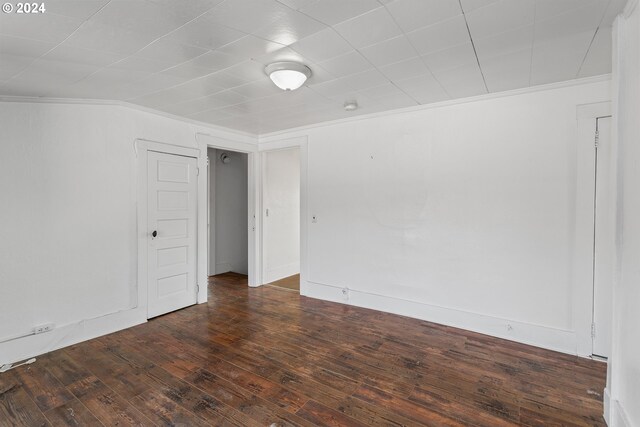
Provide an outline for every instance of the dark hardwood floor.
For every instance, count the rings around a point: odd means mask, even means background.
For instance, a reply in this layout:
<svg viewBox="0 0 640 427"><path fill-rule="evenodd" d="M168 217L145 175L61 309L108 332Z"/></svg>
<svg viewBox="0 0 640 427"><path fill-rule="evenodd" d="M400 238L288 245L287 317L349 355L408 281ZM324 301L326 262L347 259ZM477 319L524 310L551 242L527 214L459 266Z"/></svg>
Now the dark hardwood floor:
<svg viewBox="0 0 640 427"><path fill-rule="evenodd" d="M35 364L0 374L0 426L81 425L285 426L294 425L363 426L476 425L583 426L603 425L601 393L605 384L605 364L399 316L306 298L276 287L246 288L246 276L228 274L211 278L209 303L165 315L142 325L41 356Z"/></svg>
<svg viewBox="0 0 640 427"><path fill-rule="evenodd" d="M300 276L301 275L297 274L269 283L268 286L273 286L287 289L299 292L300 290Z"/></svg>

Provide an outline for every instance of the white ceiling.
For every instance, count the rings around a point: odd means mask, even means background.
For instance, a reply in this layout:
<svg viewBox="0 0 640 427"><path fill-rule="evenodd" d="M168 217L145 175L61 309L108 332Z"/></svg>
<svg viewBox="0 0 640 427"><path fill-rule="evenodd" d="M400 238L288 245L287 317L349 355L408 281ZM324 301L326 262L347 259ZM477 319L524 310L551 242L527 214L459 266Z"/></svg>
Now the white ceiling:
<svg viewBox="0 0 640 427"><path fill-rule="evenodd" d="M258 134L350 116L608 73L611 69L611 24L626 0L45 0L45 14L0 14L0 95L111 99L122 100L197 120ZM266 63L291 59L307 64L314 73L303 88L293 92L283 92L276 88L262 71ZM345 112L342 107L346 100L356 100L361 107L355 112Z"/></svg>

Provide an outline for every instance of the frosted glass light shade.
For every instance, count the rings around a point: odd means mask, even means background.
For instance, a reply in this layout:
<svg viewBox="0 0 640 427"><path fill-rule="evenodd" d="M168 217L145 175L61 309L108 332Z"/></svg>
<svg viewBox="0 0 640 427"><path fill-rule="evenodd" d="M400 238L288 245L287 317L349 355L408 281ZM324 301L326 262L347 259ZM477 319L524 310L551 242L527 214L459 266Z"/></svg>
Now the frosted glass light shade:
<svg viewBox="0 0 640 427"><path fill-rule="evenodd" d="M270 78L276 86L283 90L295 90L302 86L311 75L311 71L309 68L302 64L294 62L279 62L268 65L265 69L265 72Z"/></svg>

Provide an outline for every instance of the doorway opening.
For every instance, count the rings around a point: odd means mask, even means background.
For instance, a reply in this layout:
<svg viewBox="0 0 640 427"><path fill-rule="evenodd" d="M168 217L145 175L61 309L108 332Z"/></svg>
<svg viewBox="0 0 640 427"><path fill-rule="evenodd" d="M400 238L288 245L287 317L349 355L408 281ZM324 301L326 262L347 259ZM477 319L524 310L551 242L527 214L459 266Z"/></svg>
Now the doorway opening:
<svg viewBox="0 0 640 427"><path fill-rule="evenodd" d="M288 148L262 152L262 204L263 208L262 219L263 228L262 251L262 275L264 284L300 293L300 151L299 147Z"/></svg>
<svg viewBox="0 0 640 427"><path fill-rule="evenodd" d="M248 272L249 270L248 249L248 155L244 153L208 147L207 154L209 163L208 174L209 199L208 222L208 235L209 245L208 274L211 283L215 283L215 276L233 277L238 284L246 286Z"/></svg>

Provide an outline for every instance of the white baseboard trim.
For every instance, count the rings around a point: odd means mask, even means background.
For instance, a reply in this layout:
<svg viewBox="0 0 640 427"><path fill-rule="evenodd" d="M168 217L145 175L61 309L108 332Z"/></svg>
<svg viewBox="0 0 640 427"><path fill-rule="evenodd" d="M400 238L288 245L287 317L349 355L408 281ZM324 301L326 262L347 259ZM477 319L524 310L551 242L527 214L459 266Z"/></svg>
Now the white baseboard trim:
<svg viewBox="0 0 640 427"><path fill-rule="evenodd" d="M226 273L232 271L232 266L230 263L224 262L222 263L217 263L215 266L215 274L219 274Z"/></svg>
<svg viewBox="0 0 640 427"><path fill-rule="evenodd" d="M263 283L267 284L275 281L300 273L300 262L296 262L290 264L269 269L264 272Z"/></svg>
<svg viewBox="0 0 640 427"><path fill-rule="evenodd" d="M628 416L626 411L619 400L610 400L610 418L604 420L607 420L609 427L639 427L636 425L632 424Z"/></svg>
<svg viewBox="0 0 640 427"><path fill-rule="evenodd" d="M577 355L577 338L575 332L505 319L448 308L384 296L307 281L301 284L301 295L319 299L352 305L410 317L459 328L496 337L574 355Z"/></svg>
<svg viewBox="0 0 640 427"><path fill-rule="evenodd" d="M610 393L607 387L604 389L603 400L603 416L607 425L611 427L611 421L610 417L611 413L610 408L610 400L611 402Z"/></svg>
<svg viewBox="0 0 640 427"><path fill-rule="evenodd" d="M16 362L41 355L52 351L134 326L146 322L146 308L136 308L115 313L58 327L50 332L29 336L0 344L0 365Z"/></svg>

